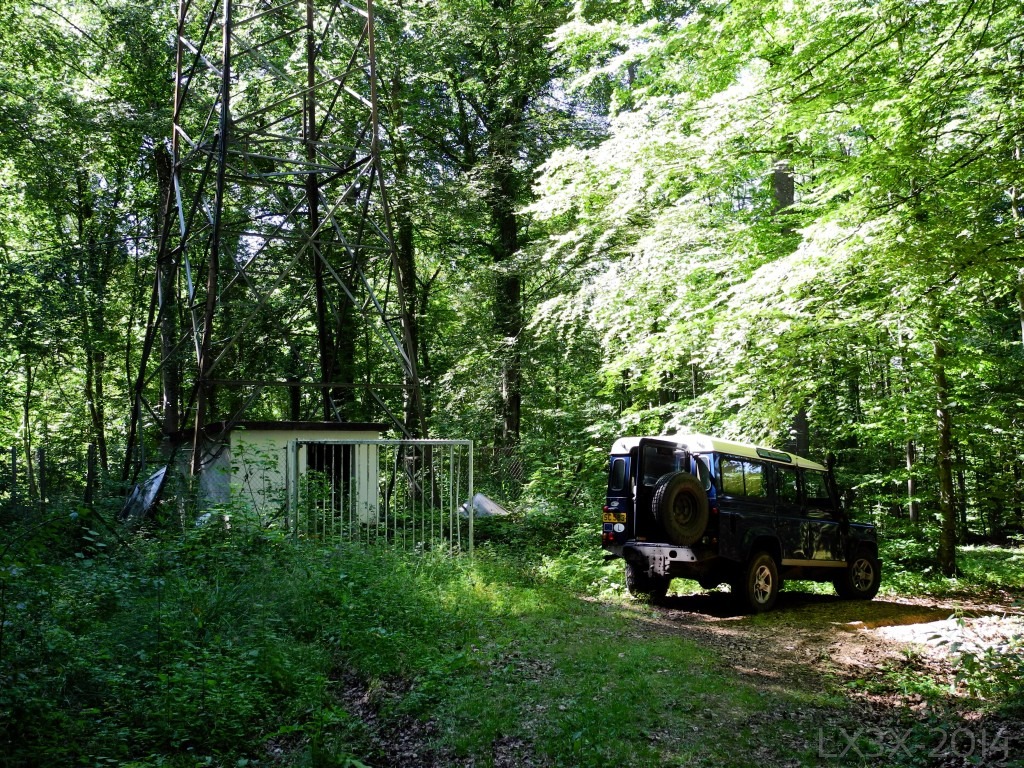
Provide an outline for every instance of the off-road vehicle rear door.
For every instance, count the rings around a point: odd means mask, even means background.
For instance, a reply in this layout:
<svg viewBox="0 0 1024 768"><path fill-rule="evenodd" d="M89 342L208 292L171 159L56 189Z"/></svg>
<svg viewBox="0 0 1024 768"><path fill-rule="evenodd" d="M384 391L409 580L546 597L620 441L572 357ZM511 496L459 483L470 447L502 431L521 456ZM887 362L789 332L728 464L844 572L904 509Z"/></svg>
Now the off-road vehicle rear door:
<svg viewBox="0 0 1024 768"><path fill-rule="evenodd" d="M635 511L638 519L649 516L654 488L658 480L665 475L678 470L683 453L676 444L668 441L644 438L639 441L637 458L638 462Z"/></svg>

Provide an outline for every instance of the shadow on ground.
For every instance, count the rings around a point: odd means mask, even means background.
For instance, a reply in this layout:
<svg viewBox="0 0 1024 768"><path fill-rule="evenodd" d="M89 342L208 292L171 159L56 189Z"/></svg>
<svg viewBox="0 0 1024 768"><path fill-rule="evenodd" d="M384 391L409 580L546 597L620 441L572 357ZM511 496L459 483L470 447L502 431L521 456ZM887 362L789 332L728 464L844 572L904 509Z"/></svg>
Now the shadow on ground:
<svg viewBox="0 0 1024 768"><path fill-rule="evenodd" d="M857 600L845 600L837 596L800 592L782 592L774 609L769 613L754 617L744 610L732 596L725 592L711 591L685 595L671 595L656 603L661 609L698 615L708 621L754 619L760 622L780 624L824 622L828 624L849 624L851 629L869 629L877 627L925 623L949 618L955 609L951 606L913 601L878 599L869 601Z"/></svg>

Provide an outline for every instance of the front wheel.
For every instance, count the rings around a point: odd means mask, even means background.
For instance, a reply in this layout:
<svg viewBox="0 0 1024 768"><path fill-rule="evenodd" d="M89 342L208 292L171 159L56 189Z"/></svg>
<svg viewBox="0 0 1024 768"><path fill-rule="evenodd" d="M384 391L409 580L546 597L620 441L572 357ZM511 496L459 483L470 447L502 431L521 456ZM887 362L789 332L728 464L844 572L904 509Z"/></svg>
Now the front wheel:
<svg viewBox="0 0 1024 768"><path fill-rule="evenodd" d="M781 586L781 580L779 576L778 567L773 557L769 553L761 551L753 555L749 561L746 570L737 586L738 596L744 607L755 613L760 613L770 610L776 603Z"/></svg>
<svg viewBox="0 0 1024 768"><path fill-rule="evenodd" d="M660 600L666 596L671 579L667 577L658 576L649 574L645 563L640 563L626 560L625 567L625 577L627 590L631 596L655 601Z"/></svg>
<svg viewBox="0 0 1024 768"><path fill-rule="evenodd" d="M876 595L880 587L881 569L879 560L867 551L861 551L854 556L841 576L835 579L834 586L838 596L848 599L870 600Z"/></svg>

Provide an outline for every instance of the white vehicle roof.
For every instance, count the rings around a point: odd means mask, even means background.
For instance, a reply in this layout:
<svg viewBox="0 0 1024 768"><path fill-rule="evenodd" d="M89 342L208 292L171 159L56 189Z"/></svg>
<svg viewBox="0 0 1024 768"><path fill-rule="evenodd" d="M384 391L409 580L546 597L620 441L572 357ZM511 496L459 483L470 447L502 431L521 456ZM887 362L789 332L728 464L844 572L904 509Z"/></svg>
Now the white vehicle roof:
<svg viewBox="0 0 1024 768"><path fill-rule="evenodd" d="M777 449L732 441L701 434L681 434L683 435L620 437L613 443L611 454L628 454L631 449L637 446L642 439L658 440L676 443L679 447L694 453L704 453L719 452L741 457L775 462L825 472L826 468L818 463Z"/></svg>

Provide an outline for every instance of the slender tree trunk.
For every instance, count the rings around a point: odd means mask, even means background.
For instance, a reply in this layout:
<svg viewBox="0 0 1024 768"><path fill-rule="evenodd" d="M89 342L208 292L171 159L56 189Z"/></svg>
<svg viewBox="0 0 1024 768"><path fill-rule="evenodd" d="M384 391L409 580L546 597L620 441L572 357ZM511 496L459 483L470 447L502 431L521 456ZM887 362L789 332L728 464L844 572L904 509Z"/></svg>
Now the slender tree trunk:
<svg viewBox="0 0 1024 768"><path fill-rule="evenodd" d="M1019 461L1013 461L1013 494L1012 492L1014 514L1015 520L1018 527L1024 524L1024 498L1021 491L1022 471L1022 463Z"/></svg>
<svg viewBox="0 0 1024 768"><path fill-rule="evenodd" d="M166 436L178 433L181 428L180 420L181 382L179 354L176 345L178 337L177 320L177 251L169 247L170 238L165 235L158 257L157 273L160 289L160 307L161 315L159 321L161 353L161 432ZM159 221L164 229L172 226L170 220L173 203L173 159L167 149L161 145L154 154L160 199Z"/></svg>
<svg viewBox="0 0 1024 768"><path fill-rule="evenodd" d="M967 509L967 493L965 463L964 456L958 445L954 450L955 459L956 507L959 520L959 538L962 542L969 536Z"/></svg>
<svg viewBox="0 0 1024 768"><path fill-rule="evenodd" d="M432 355L427 332L420 332L417 343L421 362L419 373L421 380L431 381L432 377ZM429 303L432 288L441 271L441 267L439 265L432 276L428 280L420 282L418 305L420 311L425 313ZM433 399L427 395L428 393L421 390L421 395L423 399L423 415L425 423L429 423L433 407Z"/></svg>
<svg viewBox="0 0 1024 768"><path fill-rule="evenodd" d="M788 137L783 141L782 156L775 161L772 171L772 190L775 214L783 220L780 232L783 236L791 234L793 230L787 220L788 216L787 211L795 202L795 181L789 156L792 151L792 138ZM806 408L801 404L793 418L790 429L791 438L789 447L798 455L805 456L809 453L810 433L810 426Z"/></svg>
<svg viewBox="0 0 1024 768"><path fill-rule="evenodd" d="M338 385L329 388L324 415L327 420L355 420L357 416L355 383L356 379L355 365L357 338L353 330L357 325L353 304L344 293L339 291L337 313L337 320L332 330L328 327L327 336L328 355L324 375Z"/></svg>
<svg viewBox="0 0 1024 768"><path fill-rule="evenodd" d="M981 527L981 535L986 538L988 534L988 526L990 499L986 498L979 499L979 510L978 521ZM976 487L983 488L988 488L992 487L992 478L988 472L984 471L984 464L981 469L976 470L974 474Z"/></svg>
<svg viewBox="0 0 1024 768"><path fill-rule="evenodd" d="M809 452L810 434L810 428L809 419L805 408L800 407L794 417L791 427L791 439L790 444L794 453L801 456L807 456Z"/></svg>
<svg viewBox="0 0 1024 768"><path fill-rule="evenodd" d="M1021 333L1021 341L1024 345L1024 268L1018 272L1017 299L1017 307Z"/></svg>
<svg viewBox="0 0 1024 768"><path fill-rule="evenodd" d="M916 497L916 487L915 483L914 470L916 462L916 445L914 440L907 440L905 454L906 458L907 480L907 487L909 518L911 522L917 523L919 520L919 502Z"/></svg>
<svg viewBox="0 0 1024 768"><path fill-rule="evenodd" d="M496 269L495 304L495 327L504 344L501 357L500 397L501 442L505 447L518 446L521 430L521 399L522 379L521 346L524 318L521 293L522 289L521 278L518 272L508 269L508 264L519 249L519 222L514 208L518 192L514 169L508 167L501 172L498 189L492 202L491 217L499 238L494 253L494 262Z"/></svg>
<svg viewBox="0 0 1024 768"><path fill-rule="evenodd" d="M1020 240L1022 236L1021 191L1019 187L1013 185L1009 191L1010 212L1014 222L1014 238ZM1024 268L1018 271L1017 295L1018 311L1021 333L1022 344L1024 344ZM1018 167L1022 159L1021 146L1016 146L1013 151L1013 159ZM1012 102L1016 107L1016 97Z"/></svg>
<svg viewBox="0 0 1024 768"><path fill-rule="evenodd" d="M334 340L340 338L340 334L332 334L328 321L328 300L326 282L325 254L321 249L319 198L319 182L317 172L307 173L305 190L307 211L308 235L312 241L309 251L314 282L317 336L321 381L321 403L323 419L334 420L335 402L329 385L336 376L336 365ZM306 84L308 92L305 98L303 133L306 160L312 164L316 159L316 143L318 135L315 91L316 77L316 42L314 24L314 9L312 0L306 0ZM349 336L352 326L348 325Z"/></svg>
<svg viewBox="0 0 1024 768"><path fill-rule="evenodd" d="M105 362L105 355L103 351L92 348L92 343L87 342L86 355L86 377L84 389L85 397L88 404L95 444L98 449L100 465L105 472L108 468L107 444L105 434L104 382Z"/></svg>
<svg viewBox="0 0 1024 768"><path fill-rule="evenodd" d="M34 372L31 363L26 355L24 360L25 372L25 390L22 413L22 435L23 449L25 454L26 478L29 489L29 498L35 498L38 494L36 483L35 469L32 448L31 423L31 404L34 381Z"/></svg>
<svg viewBox="0 0 1024 768"><path fill-rule="evenodd" d="M781 158L773 165L772 180L772 189L776 213L781 213L794 204L795 200L795 183L789 158ZM790 233L792 229L787 222L780 231L784 234Z"/></svg>
<svg viewBox="0 0 1024 768"><path fill-rule="evenodd" d="M936 330L936 338L933 343L933 360L934 380L936 391L936 410L938 439L937 462L939 493L939 507L941 518L941 526L938 553L938 564L943 574L953 576L957 574L956 553L956 543L957 537L952 464L952 419L949 400L945 361L948 354Z"/></svg>
<svg viewBox="0 0 1024 768"><path fill-rule="evenodd" d="M288 387L289 409L289 418L293 421L299 421L301 418L301 405L302 401L301 392L301 386L297 383L301 378L301 356L297 343L291 339L289 346L289 351L291 371L289 380L296 383L292 384Z"/></svg>
<svg viewBox="0 0 1024 768"><path fill-rule="evenodd" d="M93 206L90 199L88 179L83 171L76 173L76 221L79 258L78 275L80 284L85 290L80 302L82 343L85 360L86 373L83 395L87 406L94 439L99 449L102 467L108 469L103 394L105 353L102 347L105 336L105 313L104 300L108 275L109 258L102 258L100 245L96 242Z"/></svg>
<svg viewBox="0 0 1024 768"><path fill-rule="evenodd" d="M418 366L420 354L420 341L418 295L416 280L415 247L415 236L412 216L406 203L402 202L397 207L396 213L397 227L397 236L398 278L403 288L402 293L404 299L403 320L408 345L412 348L406 351L411 356L413 365ZM423 431L426 426L421 422L423 412L418 381L407 381L405 389L404 418L406 431L412 436L424 436ZM402 174L407 173L405 157L397 165L397 173Z"/></svg>

